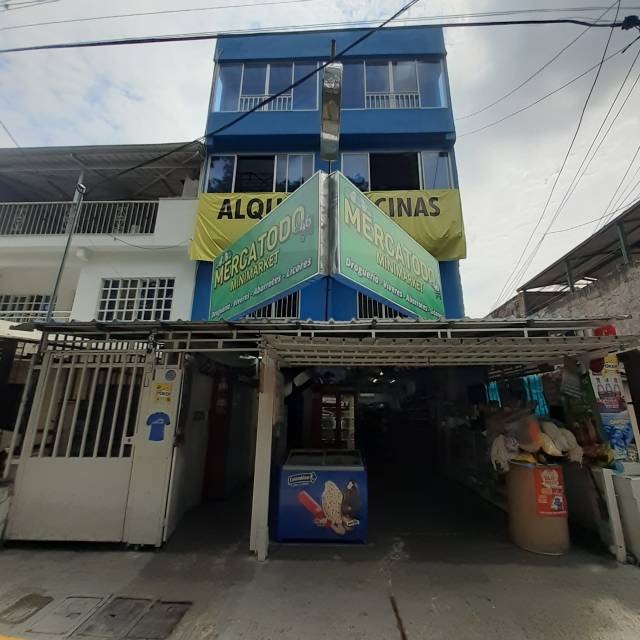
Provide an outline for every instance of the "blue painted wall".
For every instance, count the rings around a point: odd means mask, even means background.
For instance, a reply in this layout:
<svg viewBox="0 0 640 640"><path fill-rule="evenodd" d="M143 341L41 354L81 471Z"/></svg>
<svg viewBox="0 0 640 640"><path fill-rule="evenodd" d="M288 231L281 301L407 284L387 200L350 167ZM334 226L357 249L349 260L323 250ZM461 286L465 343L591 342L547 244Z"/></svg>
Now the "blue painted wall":
<svg viewBox="0 0 640 640"><path fill-rule="evenodd" d="M458 185L454 151L455 130L447 79L447 107L426 109L346 110L341 111L341 151L417 151L431 148L450 150L454 187ZM316 111L256 112L221 133L209 137L207 141L209 152L224 153L238 153L315 152L315 170L329 171L328 163L319 159L319 140L320 112ZM294 60L322 60L328 58L332 38L336 40L338 52L369 30L363 28L334 31L264 34L222 37L217 41L215 60L219 62ZM381 30L350 51L343 59L440 59L446 56L442 29L433 27L400 27ZM350 320L357 316L357 292L333 279L324 278L300 290L300 318ZM447 318L457 318L465 316L458 261L440 263L445 311ZM209 307L211 264L199 263L197 271L193 308L193 319L206 319ZM207 124L207 134L237 118L238 113L210 112ZM338 161L333 163L331 169L340 169Z"/></svg>

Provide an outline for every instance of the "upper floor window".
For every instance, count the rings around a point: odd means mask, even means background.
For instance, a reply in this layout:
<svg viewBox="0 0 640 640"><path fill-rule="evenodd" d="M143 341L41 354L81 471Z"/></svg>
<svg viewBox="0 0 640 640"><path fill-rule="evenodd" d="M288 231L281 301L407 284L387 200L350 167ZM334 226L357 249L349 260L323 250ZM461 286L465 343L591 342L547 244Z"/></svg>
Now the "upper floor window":
<svg viewBox="0 0 640 640"><path fill-rule="evenodd" d="M254 108L268 97L283 93L259 110L268 111L316 110L318 102L318 75L312 76L294 88L290 88L293 83L303 78L317 68L317 62L277 62L269 63L257 62L255 63L225 63L218 65L213 100L213 111L247 111Z"/></svg>
<svg viewBox="0 0 640 640"><path fill-rule="evenodd" d="M147 321L170 320L175 287L175 279L171 277L164 278L138 278L104 279L100 293L97 312L97 320L102 322L117 321L131 321L142 320Z"/></svg>
<svg viewBox="0 0 640 640"><path fill-rule="evenodd" d="M438 107L446 107L446 90L443 67L441 61L432 62L411 60L395 61L372 61L346 62L344 68L342 107L346 109L386 109L399 108L408 109Z"/></svg>
<svg viewBox="0 0 640 640"><path fill-rule="evenodd" d="M314 156L310 154L279 154L275 155L229 155L211 156L209 166L209 172L207 184L207 193L227 193L236 192L240 193L279 192L292 192L300 186L314 174Z"/></svg>
<svg viewBox="0 0 640 640"><path fill-rule="evenodd" d="M385 191L451 188L453 183L449 155L446 151L424 151L418 152L384 153L343 153L341 170L361 191Z"/></svg>

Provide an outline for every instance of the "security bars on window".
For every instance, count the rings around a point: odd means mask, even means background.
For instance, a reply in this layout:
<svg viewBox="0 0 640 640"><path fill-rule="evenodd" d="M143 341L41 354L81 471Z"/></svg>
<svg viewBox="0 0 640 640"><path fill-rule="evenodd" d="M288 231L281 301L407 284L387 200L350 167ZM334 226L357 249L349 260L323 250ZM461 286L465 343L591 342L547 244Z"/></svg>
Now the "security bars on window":
<svg viewBox="0 0 640 640"><path fill-rule="evenodd" d="M98 321L147 321L170 320L175 284L175 278L130 278L126 279L103 279L103 285L99 301L97 317Z"/></svg>

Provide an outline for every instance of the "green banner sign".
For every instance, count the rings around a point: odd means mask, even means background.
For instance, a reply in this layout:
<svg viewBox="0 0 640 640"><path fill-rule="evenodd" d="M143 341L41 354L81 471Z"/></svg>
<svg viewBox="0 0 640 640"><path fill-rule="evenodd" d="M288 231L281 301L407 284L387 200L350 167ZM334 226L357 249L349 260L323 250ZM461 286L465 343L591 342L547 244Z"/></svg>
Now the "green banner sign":
<svg viewBox="0 0 640 640"><path fill-rule="evenodd" d="M260 307L270 300L281 296L304 283L322 274L325 270L322 264L323 244L320 229L321 223L320 208L322 180L326 178L317 173L220 255L213 261L212 284L209 319L214 321L234 319Z"/></svg>
<svg viewBox="0 0 640 640"><path fill-rule="evenodd" d="M337 206L334 220L333 275L346 280L382 301L386 301L422 319L438 319L444 316L444 309L438 261L388 217L346 178L338 172L334 177Z"/></svg>

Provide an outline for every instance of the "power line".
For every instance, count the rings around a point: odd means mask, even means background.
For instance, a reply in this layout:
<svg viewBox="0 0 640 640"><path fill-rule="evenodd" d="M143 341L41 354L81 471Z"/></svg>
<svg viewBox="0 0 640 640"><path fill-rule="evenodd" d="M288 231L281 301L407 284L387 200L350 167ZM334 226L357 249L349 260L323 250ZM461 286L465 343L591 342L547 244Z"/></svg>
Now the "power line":
<svg viewBox="0 0 640 640"><path fill-rule="evenodd" d="M503 101L518 91L536 77L556 60L568 49L579 40L582 36L588 32L591 27L586 27L578 36L573 39L549 60L522 82L505 94L485 106L470 113L456 118L456 121L458 121L470 118L480 114Z"/></svg>
<svg viewBox="0 0 640 640"><path fill-rule="evenodd" d="M41 26L48 26L134 17L203 12L222 9L250 6L260 6L276 4L290 4L308 2L313 0L292 0L288 2L262 2L250 4L228 5L217 5L202 7L160 10L143 12L127 13L88 17L46 21L16 25L0 28L0 31L16 30ZM530 9L478 12L474 12L405 18L405 20L440 20L461 19L481 17L490 17L545 13L564 13L585 12L606 9L606 7L568 7L564 8ZM640 6L623 7L626 11L640 10ZM352 24L360 24L360 21L353 21ZM45 0L50 2L59 0Z"/></svg>
<svg viewBox="0 0 640 640"><path fill-rule="evenodd" d="M459 138L481 132L493 127L533 107L566 88L599 67L600 63L598 62L577 76L532 102L494 121L475 129L457 134L456 137ZM621 53L625 53L637 40L640 40L640 36L634 40L619 49L605 58L605 63Z"/></svg>
<svg viewBox="0 0 640 640"><path fill-rule="evenodd" d="M550 231L546 235L552 235L566 232L575 230L589 225L602 220L605 216L611 214L605 214L596 218L574 226L556 230ZM611 212L613 214L623 210L628 209L632 207L636 204L640 202L640 198L638 198L636 193L632 202L616 208L616 209Z"/></svg>
<svg viewBox="0 0 640 640"><path fill-rule="evenodd" d="M17 148L21 147L17 141L2 119L0 119L0 126L6 133L15 146Z"/></svg>
<svg viewBox="0 0 640 640"><path fill-rule="evenodd" d="M295 87L300 85L316 75L322 70L393 21L421 0L411 0L391 16L375 27L371 29L313 70L277 93L266 98L247 111L213 131L195 140L191 141L151 159L135 165L119 172L115 176L105 179L93 187L94 189L103 184L109 182L135 170L156 162L170 155L195 144L199 144L205 141L207 137L211 137L233 126L253 113L260 110L266 105L272 102L282 95L290 93Z"/></svg>
<svg viewBox="0 0 640 640"><path fill-rule="evenodd" d="M0 0L0 10L9 11L32 8L47 4L55 3L61 0L26 0L21 2L19 1L12 2L9 0Z"/></svg>
<svg viewBox="0 0 640 640"><path fill-rule="evenodd" d="M618 90L611 103L578 168L568 187L555 215L556 219L558 217L572 196L598 152L632 93L640 77L640 73L636 79L618 111L610 123L606 131L590 159L587 161L591 152L597 141L628 79L640 56L640 48L639 48Z"/></svg>
<svg viewBox="0 0 640 640"><path fill-rule="evenodd" d="M250 7L259 7L273 5L281 5L305 3L315 1L313 0L276 0L274 1L266 1L255 3L246 3L222 5L214 5L205 7L150 11L144 12L116 14L90 17L65 19L9 26L0 28L0 31L10 31L35 27L77 23L136 17L176 14L223 10L235 8Z"/></svg>
<svg viewBox="0 0 640 640"><path fill-rule="evenodd" d="M249 31L207 32L187 34L162 35L102 40L96 40L58 43L0 49L0 54L34 51L101 47L106 46L122 46L138 44L154 44L172 42L181 42L211 40L227 35L248 35L274 31L278 28L264 28L266 29ZM628 16L623 22L604 23L567 18L557 19L539 19L500 21L452 22L443 22L425 25L436 28L477 27L531 25L548 25L571 24L580 26L612 28L620 27L627 29L640 24L640 19L636 16ZM279 27L291 33L305 30L314 25L299 25L295 30L290 27ZM336 26L325 23L314 26L319 27ZM342 26L346 23L337 23Z"/></svg>
<svg viewBox="0 0 640 640"><path fill-rule="evenodd" d="M565 155L559 171L557 174L541 214L538 219L516 263L516 264L508 277L498 295L492 307L493 308L497 306L515 275L515 283L519 280L522 274L524 273L535 256L545 236L543 235L536 247L527 260L522 263L522 269L518 272L519 265L525 256L527 250L531 243L536 232L543 220L548 208L560 178L566 165L580 130L589 102L594 90L606 57L608 49L613 33L614 27L611 27L596 74L588 93L581 111L575 131ZM620 0L617 1L618 6L615 19L617 19L620 4ZM550 221L553 224L555 217ZM549 224L547 231L551 228Z"/></svg>

